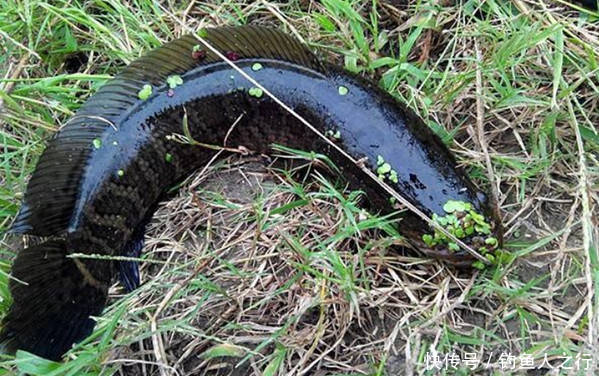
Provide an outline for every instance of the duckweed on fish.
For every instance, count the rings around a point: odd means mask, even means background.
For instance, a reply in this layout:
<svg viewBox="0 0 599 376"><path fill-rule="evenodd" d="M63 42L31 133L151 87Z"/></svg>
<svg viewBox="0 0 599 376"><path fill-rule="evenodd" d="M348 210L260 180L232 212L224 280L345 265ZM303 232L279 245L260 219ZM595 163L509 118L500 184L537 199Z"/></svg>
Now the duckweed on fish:
<svg viewBox="0 0 599 376"><path fill-rule="evenodd" d="M167 84L168 84L170 89L174 89L178 86L182 84L183 84L183 79L178 75L172 75L167 77Z"/></svg>
<svg viewBox="0 0 599 376"><path fill-rule="evenodd" d="M384 158L380 154L377 157L377 166L378 166L376 171L380 180L385 180L383 179L388 178L391 182L396 183L399 181L397 173L392 167L389 163L385 162Z"/></svg>
<svg viewBox="0 0 599 376"><path fill-rule="evenodd" d="M341 139L341 134L339 130L335 131L331 130L327 130L325 133L326 136L332 138L336 139L337 140Z"/></svg>
<svg viewBox="0 0 599 376"><path fill-rule="evenodd" d="M263 90L257 87L251 87L248 92L250 96L254 96L254 97L258 98L262 97L263 93Z"/></svg>
<svg viewBox="0 0 599 376"><path fill-rule="evenodd" d="M377 172L379 176L389 173L391 170L391 166L390 164L385 162L377 168Z"/></svg>
<svg viewBox="0 0 599 376"><path fill-rule="evenodd" d="M472 204L466 202L453 200L449 200L444 204L443 209L448 215L441 216L433 214L432 219L450 233L459 239L468 237L472 237L473 246L484 256L492 262L496 260L492 253L496 251L499 244L497 238L490 236L491 232L491 225L485 220L484 216L474 210ZM440 246L447 246L450 250L459 251L459 246L440 231L434 229L433 233L424 234L421 239L430 247Z"/></svg>
<svg viewBox="0 0 599 376"><path fill-rule="evenodd" d="M138 98L142 100L147 100L150 96L152 93L152 86L146 83L138 93Z"/></svg>

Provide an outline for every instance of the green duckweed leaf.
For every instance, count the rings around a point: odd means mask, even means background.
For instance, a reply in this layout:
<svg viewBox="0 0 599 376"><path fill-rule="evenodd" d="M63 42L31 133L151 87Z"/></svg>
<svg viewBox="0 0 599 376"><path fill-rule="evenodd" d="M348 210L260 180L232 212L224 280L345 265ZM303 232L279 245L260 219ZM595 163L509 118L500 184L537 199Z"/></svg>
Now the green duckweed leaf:
<svg viewBox="0 0 599 376"><path fill-rule="evenodd" d="M263 90L257 87L251 87L248 92L250 96L255 96L253 97L260 98L263 94Z"/></svg>
<svg viewBox="0 0 599 376"><path fill-rule="evenodd" d="M178 75L172 75L167 77L167 84L168 84L170 89L174 89L178 86L182 84L183 84L183 79Z"/></svg>
<svg viewBox="0 0 599 376"><path fill-rule="evenodd" d="M147 100L150 96L152 93L152 86L146 83L138 93L138 98L142 100Z"/></svg>
<svg viewBox="0 0 599 376"><path fill-rule="evenodd" d="M388 163L383 163L382 165L377 168L377 172L379 175L383 175L391 171L391 165Z"/></svg>

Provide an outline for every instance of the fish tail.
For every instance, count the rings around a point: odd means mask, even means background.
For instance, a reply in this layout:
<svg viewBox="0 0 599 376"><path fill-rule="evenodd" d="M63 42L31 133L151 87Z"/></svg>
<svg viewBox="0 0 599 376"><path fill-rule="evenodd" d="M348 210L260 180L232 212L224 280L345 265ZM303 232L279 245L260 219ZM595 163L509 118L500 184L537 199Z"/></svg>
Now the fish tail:
<svg viewBox="0 0 599 376"><path fill-rule="evenodd" d="M2 352L13 353L20 349L48 359L58 360L77 342L82 340L92 332L95 322L91 317L101 314L106 302L108 283L100 282L91 274L83 260L67 257L67 240L50 240L41 244L24 249L18 255L12 267L12 277L9 284L13 303L1 326L0 339L0 348Z"/></svg>

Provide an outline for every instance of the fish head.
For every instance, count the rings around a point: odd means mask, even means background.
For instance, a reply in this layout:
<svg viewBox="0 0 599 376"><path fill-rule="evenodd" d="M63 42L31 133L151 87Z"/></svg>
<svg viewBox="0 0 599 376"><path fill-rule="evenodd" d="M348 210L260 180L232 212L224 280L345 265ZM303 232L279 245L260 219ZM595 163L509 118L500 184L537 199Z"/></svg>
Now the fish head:
<svg viewBox="0 0 599 376"><path fill-rule="evenodd" d="M432 214L429 223L424 225L417 230L410 231L409 242L427 256L442 260L456 266L481 266L480 262L476 264L477 258L474 254L474 251L490 263L495 263L504 252L501 248L503 244L503 230L497 205L483 192L475 194L474 200L467 201L455 200L447 200L443 206L443 212ZM469 251L459 244L461 242L469 246Z"/></svg>

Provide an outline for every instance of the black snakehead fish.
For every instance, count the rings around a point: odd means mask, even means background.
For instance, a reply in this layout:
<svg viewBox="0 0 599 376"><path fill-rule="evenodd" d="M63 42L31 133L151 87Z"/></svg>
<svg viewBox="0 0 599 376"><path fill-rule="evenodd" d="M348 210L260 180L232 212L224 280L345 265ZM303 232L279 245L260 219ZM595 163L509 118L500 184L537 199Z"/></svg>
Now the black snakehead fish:
<svg viewBox="0 0 599 376"><path fill-rule="evenodd" d="M194 36L186 36L164 45L132 63L88 100L48 144L29 182L20 211L12 227L12 232L51 237L46 242L21 250L14 262L10 287L14 302L3 322L0 342L8 353L22 349L50 359L58 359L76 343L91 333L95 323L90 317L100 315L106 303L108 286L118 273L126 289L133 290L139 283L137 263L109 260L66 257L74 253L120 256L139 256L145 226L162 194L214 156L215 150L174 141L171 135L187 132L193 139L206 144L221 145L234 122L241 119L228 136L227 145L233 147L241 145L257 153L267 153L273 143L327 154L339 167L346 178L364 190L375 209L387 212L390 208L388 197L373 180L279 105L259 90L210 50L202 48ZM427 215L442 214L444 202L455 200L469 203L481 213L490 213L485 197L457 167L448 150L420 119L371 82L319 61L309 50L295 39L278 31L261 27L246 26L205 29L201 36L244 71L322 132L336 133L335 142L352 157L363 159L368 167L376 170L381 157L394 169L388 183ZM402 222L408 227L425 227L421 221L408 215ZM464 251L446 257L468 259Z"/></svg>

